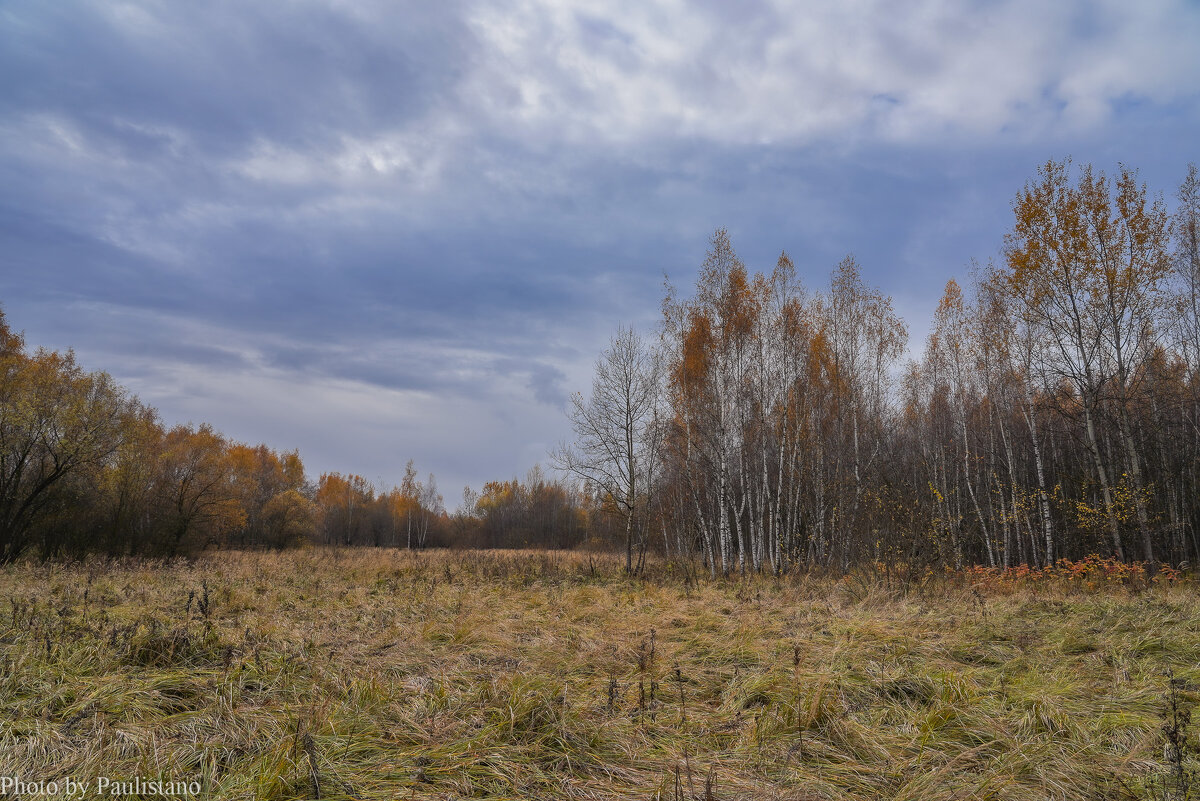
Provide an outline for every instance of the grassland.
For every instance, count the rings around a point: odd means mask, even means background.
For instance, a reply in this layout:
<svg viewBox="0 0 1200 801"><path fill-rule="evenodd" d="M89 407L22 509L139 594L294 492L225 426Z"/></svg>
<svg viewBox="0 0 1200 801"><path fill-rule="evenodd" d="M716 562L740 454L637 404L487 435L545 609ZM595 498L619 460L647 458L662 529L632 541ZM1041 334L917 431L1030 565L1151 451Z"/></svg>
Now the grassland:
<svg viewBox="0 0 1200 801"><path fill-rule="evenodd" d="M891 585L875 574L697 581L676 567L655 564L644 578L625 578L614 561L577 555L310 550L279 554L225 553L179 562L113 561L9 565L0 572L0 703L0 774L27 780L121 778L201 782L203 798L510 799L1098 799L1163 797L1162 780L1173 765L1163 732L1170 672L1177 678L1179 708L1191 708L1200 682L1200 602L1193 582L1098 587L1084 582L975 583L962 576Z"/></svg>

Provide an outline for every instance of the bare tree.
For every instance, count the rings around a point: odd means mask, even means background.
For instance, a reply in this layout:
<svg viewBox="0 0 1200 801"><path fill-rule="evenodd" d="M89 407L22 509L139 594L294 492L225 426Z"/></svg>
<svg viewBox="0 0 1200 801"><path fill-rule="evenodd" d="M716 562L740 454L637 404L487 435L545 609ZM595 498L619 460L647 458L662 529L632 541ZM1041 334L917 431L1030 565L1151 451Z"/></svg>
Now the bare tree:
<svg viewBox="0 0 1200 801"><path fill-rule="evenodd" d="M431 521L444 513L443 498L438 490L435 475L431 472L428 476L427 482L423 485L418 482L417 487L418 499L417 512L419 518L417 532L417 547L423 549L426 544Z"/></svg>
<svg viewBox="0 0 1200 801"><path fill-rule="evenodd" d="M576 444L560 446L552 455L555 466L578 476L596 487L610 499L623 518L625 533L626 570L632 572L635 539L644 545L645 513L648 509L655 465L657 461L659 378L658 359L654 352L632 328L621 328L597 361L591 395L586 400L580 392L572 396L569 416L576 435Z"/></svg>

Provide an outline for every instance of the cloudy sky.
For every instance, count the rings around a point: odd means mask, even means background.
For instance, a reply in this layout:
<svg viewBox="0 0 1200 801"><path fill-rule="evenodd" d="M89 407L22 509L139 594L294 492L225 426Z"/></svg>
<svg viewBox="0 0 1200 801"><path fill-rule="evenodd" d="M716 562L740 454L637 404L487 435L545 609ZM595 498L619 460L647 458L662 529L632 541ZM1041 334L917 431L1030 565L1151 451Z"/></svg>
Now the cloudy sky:
<svg viewBox="0 0 1200 801"><path fill-rule="evenodd" d="M946 279L998 252L1016 193L1046 159L1069 157L1110 170L1125 161L1169 200L1190 161L1200 160L1200 4L1194 1L744 2L485 0L478 2L157 2L6 0L0 6L0 305L32 345L74 349L86 367L109 371L172 422L208 421L235 439L300 449L311 475L336 470L396 483L408 458L435 474L452 509L465 485L522 474L569 432L562 409L570 392L588 389L593 361L619 323L654 327L665 272L683 289L691 285L713 229L724 225L750 268L768 270L785 248L809 286L821 288L838 259L852 252L910 323L916 352Z"/></svg>

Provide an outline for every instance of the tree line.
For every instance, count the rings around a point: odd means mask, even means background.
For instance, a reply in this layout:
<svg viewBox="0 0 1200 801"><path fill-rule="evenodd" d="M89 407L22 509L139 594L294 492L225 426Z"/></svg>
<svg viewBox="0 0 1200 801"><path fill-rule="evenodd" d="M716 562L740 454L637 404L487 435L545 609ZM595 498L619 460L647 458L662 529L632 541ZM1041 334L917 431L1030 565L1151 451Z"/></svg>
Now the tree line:
<svg viewBox="0 0 1200 801"><path fill-rule="evenodd" d="M447 512L432 473L422 482L411 460L397 487L378 487L357 474L328 473L311 482L298 453L233 442L207 425L164 426L156 413L103 373L83 370L71 354L29 349L0 314L0 562L27 554L182 554L208 547L282 547L311 543L388 547L621 548L631 571L651 552L701 561L713 574L816 566L842 569L869 560L908 565L1042 566L1099 552L1123 560L1184 562L1200 558L1200 181L1191 165L1170 210L1123 165L1112 178L1087 166L1049 160L1013 199L1014 220L996 259L973 266L967 283L947 282L919 358L906 358L909 332L888 297L866 283L854 257L843 259L820 290L805 286L786 251L769 272L750 273L725 230L716 230L690 296L667 284L656 336L621 328L598 360L591 393L575 395L567 412L577 436L551 453L557 476L535 467L526 476L465 489L457 511Z"/></svg>
<svg viewBox="0 0 1200 801"><path fill-rule="evenodd" d="M1049 160L1013 200L1014 220L998 258L973 268L968 286L947 282L921 357L905 360L908 331L888 297L866 284L853 256L836 265L826 289L807 289L785 251L770 272L750 274L723 228L712 237L693 295L684 299L668 284L658 338L621 329L598 361L591 394L575 396L569 412L577 440L556 453L556 464L602 491L624 522L626 566L633 570L647 549L702 559L712 572L787 570L804 564L845 568L868 559L908 565L1042 566L1095 553L1128 560L1185 562L1200 558L1200 187L1194 164L1179 189L1173 214L1123 165L1112 178L1087 166Z"/></svg>
<svg viewBox="0 0 1200 801"><path fill-rule="evenodd" d="M399 486L381 487L356 474L323 473L314 481L307 477L300 453L232 441L207 424L164 426L158 414L105 374L81 368L72 352L30 351L0 311L0 564L27 553L48 558L88 554L178 556L209 548L279 548L311 544L419 549L449 546L493 548L573 548L592 540L602 548L610 535L604 498L586 494L577 482L546 475L536 466L522 479L488 482L479 493L466 489L460 509L447 513L433 473L423 480L410 460Z"/></svg>
<svg viewBox="0 0 1200 801"><path fill-rule="evenodd" d="M402 486L381 492L356 475L324 474L315 484L307 479L299 453L233 442L206 424L165 427L156 413L102 372L84 371L71 352L30 351L0 311L0 563L30 552L49 557L98 552L120 555L180 555L208 547L281 547L311 542L425 545L435 520L443 514L433 478L422 484L410 462Z"/></svg>

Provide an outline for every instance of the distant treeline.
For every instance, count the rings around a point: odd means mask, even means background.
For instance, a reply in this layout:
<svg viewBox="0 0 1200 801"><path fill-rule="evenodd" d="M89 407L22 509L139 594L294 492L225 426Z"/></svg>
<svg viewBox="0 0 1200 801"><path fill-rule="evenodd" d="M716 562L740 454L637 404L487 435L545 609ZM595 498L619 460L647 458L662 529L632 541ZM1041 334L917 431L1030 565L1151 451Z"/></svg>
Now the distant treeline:
<svg viewBox="0 0 1200 801"><path fill-rule="evenodd" d="M310 543L417 548L440 546L570 548L607 533L603 500L592 499L572 483L547 478L535 467L525 479L487 483L480 495L467 490L463 510L447 515L433 475L421 482L411 460L399 487L376 487L359 475L323 474L314 482L308 479L299 453L233 442L206 424L164 427L155 412L103 373L83 370L71 352L29 351L0 311L0 563L24 554L54 557L91 553L163 556L187 554L206 548L286 547Z"/></svg>
<svg viewBox="0 0 1200 801"><path fill-rule="evenodd" d="M968 286L947 282L921 358L903 363L909 332L888 298L866 284L853 257L841 261L824 291L808 290L785 252L769 274L750 274L723 229L715 232L693 296L683 299L669 286L657 337L622 329L598 361L591 393L575 395L569 412L577 437L552 455L566 479L551 479L535 468L522 480L490 482L448 515L432 475L422 482L410 461L400 487L377 488L358 475L327 474L310 483L297 453L231 442L205 425L164 428L155 414L102 373L85 372L70 353L30 352L0 317L0 561L24 554L179 554L207 547L283 547L307 542L396 547L620 547L633 571L648 551L701 560L712 572L783 571L799 566L847 567L868 560L915 565L1042 566L1095 553L1127 560L1184 562L1200 559L1200 178L1192 165L1170 210L1123 166L1115 177L1051 160L1018 195L1000 259L973 268Z"/></svg>

